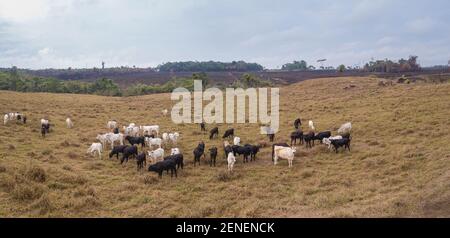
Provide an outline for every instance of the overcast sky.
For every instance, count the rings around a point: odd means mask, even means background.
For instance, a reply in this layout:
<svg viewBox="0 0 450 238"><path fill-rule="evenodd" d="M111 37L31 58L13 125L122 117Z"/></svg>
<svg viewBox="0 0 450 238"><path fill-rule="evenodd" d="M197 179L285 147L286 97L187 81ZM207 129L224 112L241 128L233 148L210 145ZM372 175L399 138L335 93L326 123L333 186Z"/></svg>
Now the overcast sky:
<svg viewBox="0 0 450 238"><path fill-rule="evenodd" d="M22 68L68 68L101 67L101 61L106 61L106 67L121 66L153 67L166 61L205 60L230 61L241 60L259 63L268 68L276 68L287 62L304 59L309 63L317 66L316 59L327 58L325 65L337 66L342 63L348 65L361 65L371 59L397 59L417 54L422 65L446 64L450 58L450 1L446 0L338 0L291 1L239 0L141 0L129 1L107 0L0 0L0 68L15 65Z"/></svg>

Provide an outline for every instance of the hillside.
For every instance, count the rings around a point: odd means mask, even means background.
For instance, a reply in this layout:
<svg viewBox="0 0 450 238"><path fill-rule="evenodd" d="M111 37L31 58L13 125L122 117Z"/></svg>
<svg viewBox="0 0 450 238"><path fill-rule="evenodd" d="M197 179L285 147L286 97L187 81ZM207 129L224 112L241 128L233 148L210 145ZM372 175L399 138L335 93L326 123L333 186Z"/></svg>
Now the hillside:
<svg viewBox="0 0 450 238"><path fill-rule="evenodd" d="M280 120L281 130L276 136L276 141L287 141L295 118L301 117L303 121L314 120L317 131L332 130L334 134L341 124L348 121L353 122L352 151L336 154L320 144L309 150L299 145L293 168L288 168L286 160L274 166L270 158L270 148L263 148L256 162L245 164L239 158L233 175L227 175L221 143L221 139L210 141L195 124L177 125L161 115L161 108L171 108L170 94L157 94L144 96L118 98L88 95L0 92L0 112L20 111L28 115L29 121L26 125L12 123L0 126L0 217L312 217L450 217L450 129L450 83L430 84L426 83L398 84L391 87L379 87L377 78L361 77L341 77L309 80L281 88L280 96L281 104ZM114 117L121 125L133 122L137 124L159 124L163 131L178 131L181 135L179 146L185 156L186 165L175 180L164 174L160 181L157 175L146 171L137 172L134 159L122 168L116 159L109 160L105 152L102 160L86 155L86 150L98 133L106 132L106 122ZM192 150L200 140L206 141L206 149L215 144L219 149L219 166L211 168L204 161L200 167L193 167ZM262 140L268 141L265 136L258 134L258 124L235 124L234 128L243 143L255 143ZM46 115L55 126L53 131L44 139L40 137L39 119ZM67 116L72 117L76 128L67 130L64 121ZM219 125L221 135L228 125ZM355 87L343 89L352 83Z"/></svg>

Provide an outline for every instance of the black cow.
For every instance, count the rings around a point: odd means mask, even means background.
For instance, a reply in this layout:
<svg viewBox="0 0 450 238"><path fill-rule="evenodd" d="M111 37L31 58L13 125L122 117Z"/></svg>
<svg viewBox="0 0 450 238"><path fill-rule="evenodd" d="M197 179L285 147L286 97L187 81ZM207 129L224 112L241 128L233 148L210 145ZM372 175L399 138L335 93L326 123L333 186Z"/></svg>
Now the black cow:
<svg viewBox="0 0 450 238"><path fill-rule="evenodd" d="M119 158L119 154L124 152L124 149L129 146L127 145L117 145L116 147L115 145L109 154L109 158L112 158L115 154L117 157L118 160Z"/></svg>
<svg viewBox="0 0 450 238"><path fill-rule="evenodd" d="M224 134L222 138L233 138L234 136L234 128L229 128L231 129L227 129Z"/></svg>
<svg viewBox="0 0 450 238"><path fill-rule="evenodd" d="M209 139L213 139L214 137L218 137L219 133L218 127L214 127L214 128L210 130L210 134Z"/></svg>
<svg viewBox="0 0 450 238"><path fill-rule="evenodd" d="M204 157L204 153L205 145L203 142L200 142L196 148L195 148L193 152L194 156L194 167L198 161L199 165L200 165L200 159L203 154Z"/></svg>
<svg viewBox="0 0 450 238"><path fill-rule="evenodd" d="M181 154L176 154L174 155L170 155L165 157L164 160L172 160L176 163L177 167L177 169L181 168L182 170L184 166L184 164L183 160L184 162L183 155Z"/></svg>
<svg viewBox="0 0 450 238"><path fill-rule="evenodd" d="M136 145L141 144L142 149L145 145L145 137L143 136L140 137L126 136L125 139L126 140L133 146L133 145L138 144Z"/></svg>
<svg viewBox="0 0 450 238"><path fill-rule="evenodd" d="M47 130L46 131L46 127L47 126L43 125L41 127L41 136L44 137L45 137L46 132Z"/></svg>
<svg viewBox="0 0 450 238"><path fill-rule="evenodd" d="M307 133L309 134L304 135L304 139L306 147L307 148L312 148L312 147L314 144L315 135L314 132L310 131L312 132Z"/></svg>
<svg viewBox="0 0 450 238"><path fill-rule="evenodd" d="M272 145L272 155L271 153L272 157L272 161L274 161L274 148L275 146L290 147L287 143L276 143Z"/></svg>
<svg viewBox="0 0 450 238"><path fill-rule="evenodd" d="M248 156L250 156L252 151L250 147L235 145L232 146L233 153L235 156L238 155L243 155L243 161L244 163L248 162Z"/></svg>
<svg viewBox="0 0 450 238"><path fill-rule="evenodd" d="M303 132L301 130L297 130L293 132L292 132L290 136L291 140L291 145L295 145L297 143L297 139L301 140L300 141L300 144L303 144Z"/></svg>
<svg viewBox="0 0 450 238"><path fill-rule="evenodd" d="M218 152L217 147L214 146L209 149L210 153L210 166L213 166L214 164L214 168L216 166L216 162L217 152L217 150Z"/></svg>
<svg viewBox="0 0 450 238"><path fill-rule="evenodd" d="M344 151L346 147L347 148L349 152L350 150L350 145L351 139L347 138L342 138L344 139L332 140L331 139L331 143L334 147L336 153L338 153L338 148L340 147L344 147Z"/></svg>
<svg viewBox="0 0 450 238"><path fill-rule="evenodd" d="M206 131L205 122L201 122L203 123L200 123L200 127L201 131Z"/></svg>
<svg viewBox="0 0 450 238"><path fill-rule="evenodd" d="M301 120L302 119L298 118L294 121L294 125L295 129L297 129L298 130L301 125L302 125Z"/></svg>
<svg viewBox="0 0 450 238"><path fill-rule="evenodd" d="M247 144L244 146L250 148L251 153L250 154L250 161L256 160L256 154L259 152L260 146Z"/></svg>
<svg viewBox="0 0 450 238"><path fill-rule="evenodd" d="M123 156L120 161L120 165L121 164L125 161L126 163L130 157L131 156L135 156L135 158L138 154L138 150L137 146L133 145L135 146L129 146L125 148L124 148L123 152Z"/></svg>
<svg viewBox="0 0 450 238"><path fill-rule="evenodd" d="M323 142L321 141L325 138L327 138L331 137L331 131L326 131L324 132L320 132L315 135L314 140L319 140L321 144Z"/></svg>
<svg viewBox="0 0 450 238"><path fill-rule="evenodd" d="M150 172L152 171L158 173L160 179L161 177L162 179L162 174L165 169L168 173L169 169L171 172L171 177L173 177L174 172L177 178L176 163L174 160L170 159L167 160L161 161L149 166L148 171Z"/></svg>
<svg viewBox="0 0 450 238"><path fill-rule="evenodd" d="M136 157L137 163L137 169L138 171L146 166L146 154L147 153L143 152L141 153Z"/></svg>

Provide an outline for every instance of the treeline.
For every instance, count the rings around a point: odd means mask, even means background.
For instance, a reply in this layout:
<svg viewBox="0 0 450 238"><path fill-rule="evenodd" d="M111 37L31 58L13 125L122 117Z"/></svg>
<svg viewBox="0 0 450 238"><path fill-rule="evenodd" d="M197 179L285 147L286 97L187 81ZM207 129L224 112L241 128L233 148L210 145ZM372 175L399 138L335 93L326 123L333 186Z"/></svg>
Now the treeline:
<svg viewBox="0 0 450 238"><path fill-rule="evenodd" d="M161 72L198 72L229 71L260 71L264 69L260 64L254 63L248 63L244 61L221 62L213 61L206 61L202 62L194 61L187 61L183 62L168 62L158 66L157 69Z"/></svg>
<svg viewBox="0 0 450 238"><path fill-rule="evenodd" d="M391 73L400 72L404 72L419 71L421 68L417 61L418 56L410 56L407 60L402 58L396 62L392 61L388 59L383 60L371 61L368 63L366 63L364 67L364 71L373 72L386 72Z"/></svg>
<svg viewBox="0 0 450 238"><path fill-rule="evenodd" d="M121 96L122 93L118 85L112 82L112 80L104 78L91 83L90 82L72 81L65 81L52 78L35 77L18 73L16 69L12 68L11 72L0 72L0 90L6 90L24 92L39 92L62 93L87 94L94 94L108 96Z"/></svg>

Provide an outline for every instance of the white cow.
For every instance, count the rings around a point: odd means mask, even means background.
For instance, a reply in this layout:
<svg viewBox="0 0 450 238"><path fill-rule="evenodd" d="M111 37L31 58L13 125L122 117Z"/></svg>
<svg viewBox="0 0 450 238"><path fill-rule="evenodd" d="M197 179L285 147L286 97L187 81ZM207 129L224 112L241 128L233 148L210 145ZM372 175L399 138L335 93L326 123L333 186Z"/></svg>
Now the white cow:
<svg viewBox="0 0 450 238"><path fill-rule="evenodd" d="M323 138L322 143L326 145L328 145L328 149L329 149L333 148L331 146L331 141L334 140L338 140L344 138L341 136L333 136L335 137Z"/></svg>
<svg viewBox="0 0 450 238"><path fill-rule="evenodd" d="M151 147L154 145L160 146L158 147L161 148L162 141L161 138L156 138L146 137L146 139L145 137L146 141L150 148Z"/></svg>
<svg viewBox="0 0 450 238"><path fill-rule="evenodd" d="M352 125L351 122L346 122L348 123L345 123L342 125L341 126L338 130L338 134L342 135L348 133L350 133L352 129Z"/></svg>
<svg viewBox="0 0 450 238"><path fill-rule="evenodd" d="M142 129L143 134L153 134L151 133L156 132L157 137L159 134L159 126L157 125L152 125L150 126L140 126L141 131Z"/></svg>
<svg viewBox="0 0 450 238"><path fill-rule="evenodd" d="M117 127L117 122L114 120L110 120L112 121L108 121L107 124L107 128L109 129L113 129Z"/></svg>
<svg viewBox="0 0 450 238"><path fill-rule="evenodd" d="M102 147L105 147L106 142L108 141L107 136L107 134L98 134L96 138L102 145Z"/></svg>
<svg viewBox="0 0 450 238"><path fill-rule="evenodd" d="M228 155L227 159L228 165L228 171L231 172L233 171L234 165L236 161L236 159L232 152L229 152Z"/></svg>
<svg viewBox="0 0 450 238"><path fill-rule="evenodd" d="M114 144L117 140L120 144L121 145L123 145L124 141L123 143L124 135L121 133L116 134L112 133L106 133L106 137L107 141L111 143L111 148L115 147L114 146Z"/></svg>
<svg viewBox="0 0 450 238"><path fill-rule="evenodd" d="M4 117L4 125L6 125L9 120L9 118L8 114L5 114Z"/></svg>
<svg viewBox="0 0 450 238"><path fill-rule="evenodd" d="M155 163L159 161L163 161L164 159L164 149L160 148L157 149L152 151L148 151L148 154L150 158L151 162L151 163Z"/></svg>
<svg viewBox="0 0 450 238"><path fill-rule="evenodd" d="M162 139L164 143L167 143L169 139L168 134L169 133L163 133L162 135Z"/></svg>
<svg viewBox="0 0 450 238"><path fill-rule="evenodd" d="M167 116L168 112L168 110L167 109L163 109L162 112L162 113L164 117Z"/></svg>
<svg viewBox="0 0 450 238"><path fill-rule="evenodd" d="M139 134L139 127L135 126L134 126L130 124L128 127L124 126L123 127L125 135L136 136L140 135Z"/></svg>
<svg viewBox="0 0 450 238"><path fill-rule="evenodd" d="M275 146L274 149L274 162L275 166L278 162L278 159L287 159L289 164L288 167L292 167L292 163L295 156L296 148L294 147L288 148L290 147Z"/></svg>
<svg viewBox="0 0 450 238"><path fill-rule="evenodd" d="M315 131L315 129L314 124L312 120L309 120L308 124L309 128L313 131Z"/></svg>
<svg viewBox="0 0 450 238"><path fill-rule="evenodd" d="M240 143L240 137L234 137L233 142L234 145L239 145Z"/></svg>
<svg viewBox="0 0 450 238"><path fill-rule="evenodd" d="M180 154L180 152L179 148L172 148L171 151L171 155Z"/></svg>
<svg viewBox="0 0 450 238"><path fill-rule="evenodd" d="M176 145L179 137L179 133L177 132L173 133L169 133L168 136L169 141L173 144Z"/></svg>
<svg viewBox="0 0 450 238"><path fill-rule="evenodd" d="M97 151L98 154L100 159L101 159L102 148L102 144L100 143L92 143L92 145L88 148L87 153L91 154L93 157Z"/></svg>
<svg viewBox="0 0 450 238"><path fill-rule="evenodd" d="M72 118L67 118L66 120L67 128L69 128L69 129L73 127L73 123L71 119Z"/></svg>

